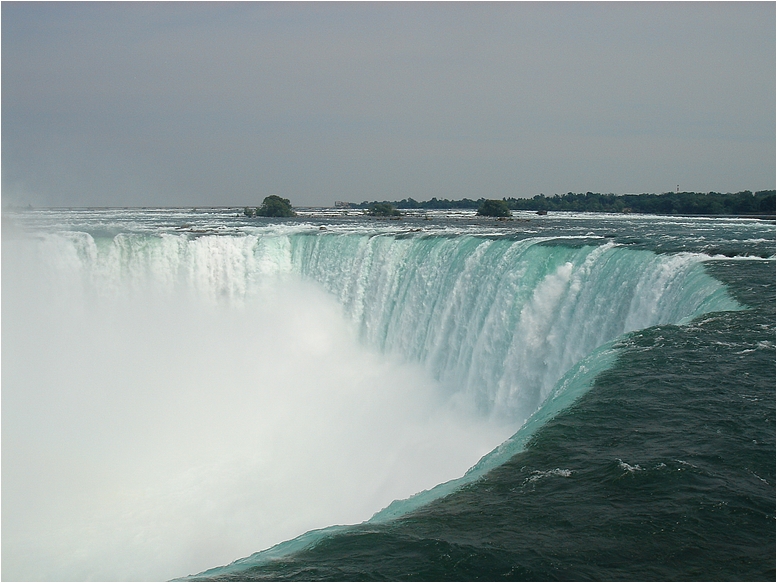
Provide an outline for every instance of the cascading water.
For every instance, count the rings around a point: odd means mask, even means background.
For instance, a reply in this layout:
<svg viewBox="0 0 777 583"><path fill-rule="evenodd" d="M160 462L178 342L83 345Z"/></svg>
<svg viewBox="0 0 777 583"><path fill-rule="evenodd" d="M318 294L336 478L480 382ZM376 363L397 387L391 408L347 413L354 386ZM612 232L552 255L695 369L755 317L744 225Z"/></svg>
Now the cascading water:
<svg viewBox="0 0 777 583"><path fill-rule="evenodd" d="M623 333L659 324L683 322L703 311L735 308L719 283L704 274L698 254L658 255L611 244L570 246L537 239L512 240L471 237L415 237L312 234L285 236L204 237L122 235L96 242L89 234L68 234L69 246L48 239L44 261L56 258L50 270L80 273L85 293L112 296L150 288L159 293L181 293L214 302L243 305L280 275L295 273L319 283L336 296L368 345L424 364L433 375L461 397L472 399L482 411L521 421L534 412L560 378L587 354Z"/></svg>
<svg viewBox="0 0 777 583"><path fill-rule="evenodd" d="M69 232L4 243L4 319L4 548L18 558L4 559L4 576L26 578L167 578L226 562L318 526L364 520L388 503L456 477L519 428L526 418L551 414L545 400L563 403L566 389L598 348L628 331L664 323L681 323L705 311L737 309L721 284L704 273L701 254L655 254L589 239L515 239L463 235L439 236L302 232L230 235L121 232L110 236ZM55 469L48 482L32 466Z"/></svg>
<svg viewBox="0 0 777 583"><path fill-rule="evenodd" d="M734 305L718 282L703 273L698 254L659 255L646 251L629 250L613 244L568 246L535 239L514 240L455 237L332 236L299 236L292 239L294 269L317 281L339 298L369 344L425 364L436 377L460 395L473 399L484 412L522 421L534 412L560 378L589 352L626 332L664 323L679 323L709 309L734 309Z"/></svg>

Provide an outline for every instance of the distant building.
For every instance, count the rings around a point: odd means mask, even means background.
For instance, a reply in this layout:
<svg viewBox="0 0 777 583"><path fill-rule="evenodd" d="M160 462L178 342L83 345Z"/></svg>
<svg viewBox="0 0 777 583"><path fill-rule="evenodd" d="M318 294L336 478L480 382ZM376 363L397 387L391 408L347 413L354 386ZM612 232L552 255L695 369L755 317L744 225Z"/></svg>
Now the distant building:
<svg viewBox="0 0 777 583"><path fill-rule="evenodd" d="M340 201L335 201L334 205L336 209L337 208L350 208L351 204L352 203Z"/></svg>

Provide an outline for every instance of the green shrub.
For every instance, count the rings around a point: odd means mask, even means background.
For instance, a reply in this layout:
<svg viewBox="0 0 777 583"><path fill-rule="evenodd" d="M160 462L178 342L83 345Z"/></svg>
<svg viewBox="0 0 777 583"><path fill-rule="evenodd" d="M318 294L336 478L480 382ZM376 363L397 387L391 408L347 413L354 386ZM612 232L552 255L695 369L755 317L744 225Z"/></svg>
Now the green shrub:
<svg viewBox="0 0 777 583"><path fill-rule="evenodd" d="M291 217L296 216L292 209L290 201L275 195L270 195L264 199L262 206L256 209L256 216L273 217Z"/></svg>
<svg viewBox="0 0 777 583"><path fill-rule="evenodd" d="M499 217L509 217L513 215L507 203L503 200L484 200L479 207L476 214L480 216Z"/></svg>
<svg viewBox="0 0 777 583"><path fill-rule="evenodd" d="M374 216L390 217L393 216L400 216L401 214L392 204L384 202L382 203L375 202L370 205L367 211L367 214Z"/></svg>

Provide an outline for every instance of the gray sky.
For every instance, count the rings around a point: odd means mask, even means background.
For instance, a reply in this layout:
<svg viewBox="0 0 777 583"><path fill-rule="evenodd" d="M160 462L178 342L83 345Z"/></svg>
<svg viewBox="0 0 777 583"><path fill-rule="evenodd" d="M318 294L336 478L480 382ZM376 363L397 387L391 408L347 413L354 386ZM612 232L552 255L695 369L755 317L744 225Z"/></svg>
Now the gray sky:
<svg viewBox="0 0 777 583"><path fill-rule="evenodd" d="M683 190L732 192L775 188L775 3L390 3L386 4L290 3L2 3L2 203L45 205L258 205L267 194L280 194L296 205L330 205L335 201L500 197L587 191L629 193Z"/></svg>

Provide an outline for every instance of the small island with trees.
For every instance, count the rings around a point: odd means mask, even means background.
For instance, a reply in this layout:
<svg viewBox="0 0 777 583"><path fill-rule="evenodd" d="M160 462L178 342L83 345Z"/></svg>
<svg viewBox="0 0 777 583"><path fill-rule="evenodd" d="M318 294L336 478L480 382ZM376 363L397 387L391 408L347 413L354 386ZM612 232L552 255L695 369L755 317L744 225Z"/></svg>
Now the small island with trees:
<svg viewBox="0 0 777 583"><path fill-rule="evenodd" d="M392 203L382 202L374 202L367 207L365 213L371 216L382 217L397 217L401 216L400 210L399 212Z"/></svg>
<svg viewBox="0 0 777 583"><path fill-rule="evenodd" d="M270 195L264 199L261 206L254 209L245 206L244 214L249 217L253 217L257 216L264 217L293 217L297 215L293 210L289 199L285 199L275 195Z"/></svg>
<svg viewBox="0 0 777 583"><path fill-rule="evenodd" d="M505 200L483 200L479 206L477 212L478 216L496 217L501 218L510 217L513 213Z"/></svg>

